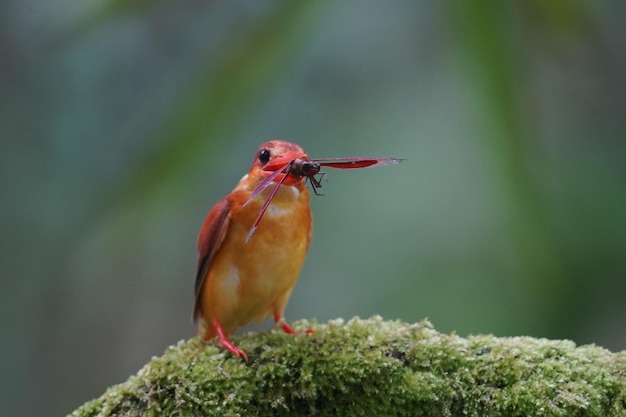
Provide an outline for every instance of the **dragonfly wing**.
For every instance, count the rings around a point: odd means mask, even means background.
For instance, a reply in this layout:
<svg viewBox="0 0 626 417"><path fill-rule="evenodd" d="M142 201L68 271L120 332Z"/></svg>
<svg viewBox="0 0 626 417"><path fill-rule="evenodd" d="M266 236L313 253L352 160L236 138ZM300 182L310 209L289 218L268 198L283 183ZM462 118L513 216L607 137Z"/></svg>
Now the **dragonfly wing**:
<svg viewBox="0 0 626 417"><path fill-rule="evenodd" d="M351 169L375 167L400 164L404 159L394 158L371 158L353 157L351 158L333 158L315 159L321 166L325 166L333 168L346 169Z"/></svg>
<svg viewBox="0 0 626 417"><path fill-rule="evenodd" d="M262 207L245 240L245 243L247 243L259 225L262 218L269 205L276 194L278 190L287 177L285 174L278 182L276 182L274 187L271 191L267 199Z"/></svg>
<svg viewBox="0 0 626 417"><path fill-rule="evenodd" d="M248 199L243 205L244 207L252 201L256 197L264 191L278 176L283 173L289 168L289 164L287 164L281 168L262 180L255 188ZM282 183L284 179L280 181Z"/></svg>

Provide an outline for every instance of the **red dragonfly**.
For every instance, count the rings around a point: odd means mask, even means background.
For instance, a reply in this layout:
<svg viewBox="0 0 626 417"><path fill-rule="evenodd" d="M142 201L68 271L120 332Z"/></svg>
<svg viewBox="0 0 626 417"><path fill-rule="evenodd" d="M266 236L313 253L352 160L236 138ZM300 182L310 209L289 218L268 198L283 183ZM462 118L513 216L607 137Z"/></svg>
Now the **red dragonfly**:
<svg viewBox="0 0 626 417"><path fill-rule="evenodd" d="M306 153L302 156L289 155L289 159L281 158L276 158L268 162L262 169L266 171L274 171L274 173L268 176L260 182L251 194L248 200L244 203L244 207L273 183L273 187L267 199L261 209L246 238L245 242L248 242L260 223L263 216L281 185L290 177L297 179L304 178L309 181L314 194L319 195L324 195L316 191L322 187L321 179L326 179L327 174L321 171L321 167L326 167L342 169L353 169L379 167L384 166L400 164L405 159L397 158L376 158L356 157L307 159ZM315 177L319 174L319 178Z"/></svg>

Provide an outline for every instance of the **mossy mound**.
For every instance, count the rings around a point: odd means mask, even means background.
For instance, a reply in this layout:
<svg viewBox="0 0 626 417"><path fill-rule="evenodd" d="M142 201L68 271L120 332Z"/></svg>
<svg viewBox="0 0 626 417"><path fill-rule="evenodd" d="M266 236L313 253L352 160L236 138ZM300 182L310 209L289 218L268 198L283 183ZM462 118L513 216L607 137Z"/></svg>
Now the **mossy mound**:
<svg viewBox="0 0 626 417"><path fill-rule="evenodd" d="M524 337L500 338L484 335L465 337L438 333L428 321L412 324L373 317L369 319L336 320L323 325L300 320L292 325L300 334L288 335L277 329L233 338L234 342L249 354L249 363L237 359L213 342L206 343L195 337L167 349L163 356L153 358L146 366L124 383L110 388L99 398L87 403L70 415L77 417L98 416L269 416L569 416L626 416L626 351L613 353L596 346L576 346L572 341L557 341ZM314 328L315 334L305 334L307 328Z"/></svg>

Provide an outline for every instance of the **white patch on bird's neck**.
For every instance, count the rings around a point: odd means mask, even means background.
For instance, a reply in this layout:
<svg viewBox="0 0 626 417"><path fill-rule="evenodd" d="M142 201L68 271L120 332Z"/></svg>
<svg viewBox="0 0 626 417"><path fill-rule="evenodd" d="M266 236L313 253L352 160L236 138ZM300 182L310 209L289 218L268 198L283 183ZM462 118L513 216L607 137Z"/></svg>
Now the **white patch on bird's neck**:
<svg viewBox="0 0 626 417"><path fill-rule="evenodd" d="M292 198L296 199L300 196L300 192L298 188L294 186L290 186L282 185L281 188L278 193L285 192L293 194L292 195L286 198Z"/></svg>
<svg viewBox="0 0 626 417"><path fill-rule="evenodd" d="M291 203L299 198L300 192L297 187L293 186L282 185L274 197L271 203L267 209L266 214L271 217L279 217L289 215L293 207Z"/></svg>
<svg viewBox="0 0 626 417"><path fill-rule="evenodd" d="M285 215L289 214L289 210L285 208L275 205L270 205L267 209L266 213L264 214L266 215L273 218L277 217L281 217Z"/></svg>

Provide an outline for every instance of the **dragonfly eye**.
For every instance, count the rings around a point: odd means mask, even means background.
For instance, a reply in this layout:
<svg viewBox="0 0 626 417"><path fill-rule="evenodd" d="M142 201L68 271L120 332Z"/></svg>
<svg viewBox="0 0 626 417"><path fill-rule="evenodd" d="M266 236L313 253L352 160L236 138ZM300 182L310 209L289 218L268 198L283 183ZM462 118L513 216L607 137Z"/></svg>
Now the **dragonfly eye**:
<svg viewBox="0 0 626 417"><path fill-rule="evenodd" d="M259 152L258 158L259 162L263 165L267 164L270 158L270 151L266 149L261 149Z"/></svg>
<svg viewBox="0 0 626 417"><path fill-rule="evenodd" d="M317 174L320 169L320 164L314 161L300 158L295 158L291 163L288 172L289 174L302 177L310 177Z"/></svg>
<svg viewBox="0 0 626 417"><path fill-rule="evenodd" d="M320 164L313 161L304 161L301 168L302 170L303 175L306 176L310 177L317 174L319 172L320 168Z"/></svg>

